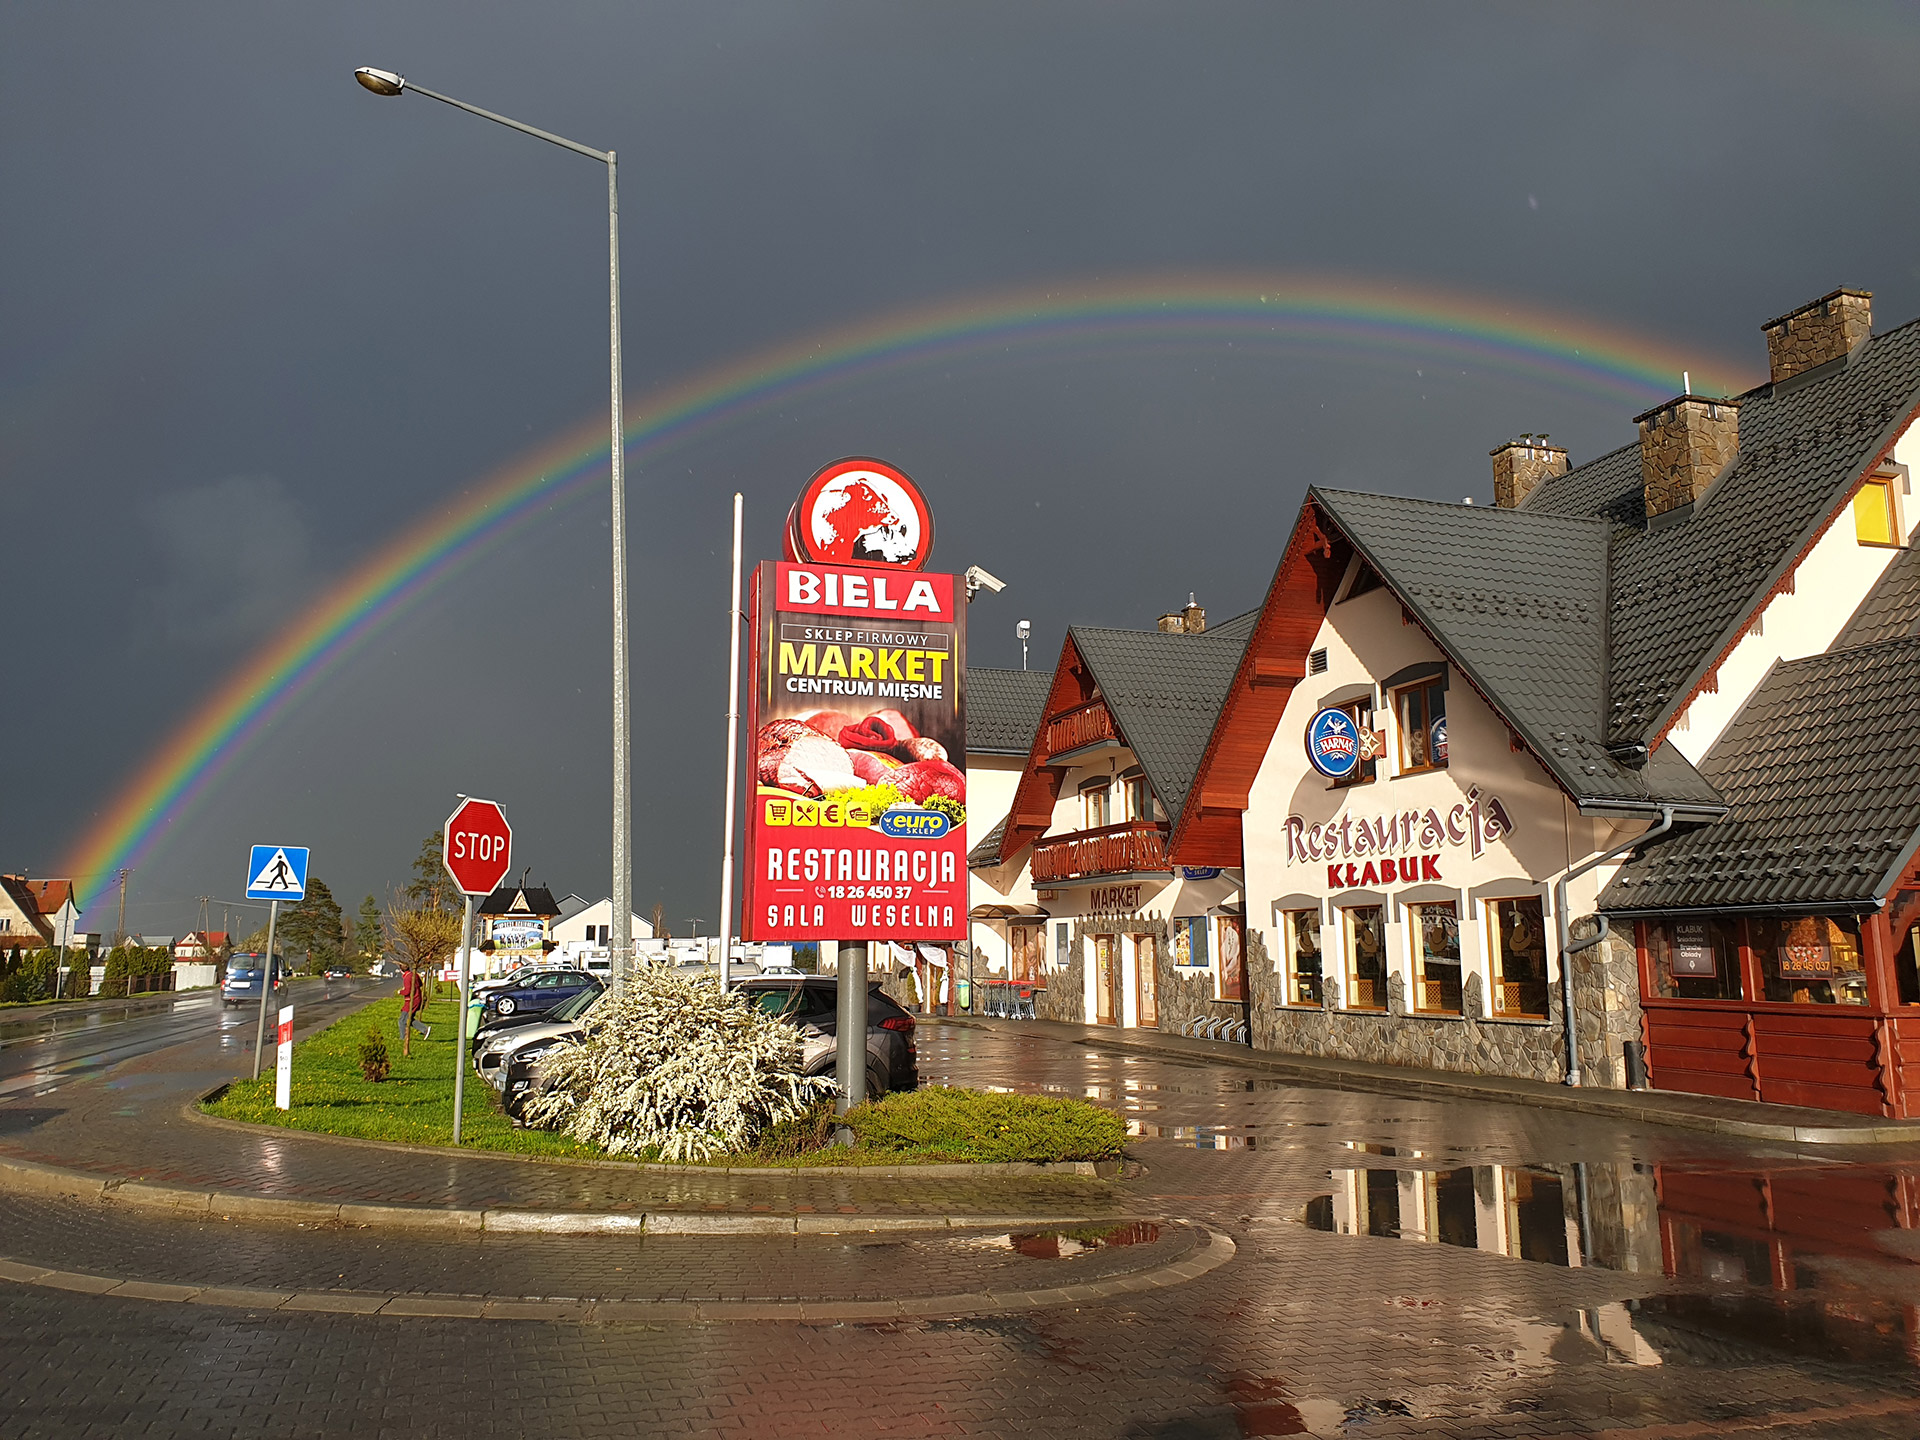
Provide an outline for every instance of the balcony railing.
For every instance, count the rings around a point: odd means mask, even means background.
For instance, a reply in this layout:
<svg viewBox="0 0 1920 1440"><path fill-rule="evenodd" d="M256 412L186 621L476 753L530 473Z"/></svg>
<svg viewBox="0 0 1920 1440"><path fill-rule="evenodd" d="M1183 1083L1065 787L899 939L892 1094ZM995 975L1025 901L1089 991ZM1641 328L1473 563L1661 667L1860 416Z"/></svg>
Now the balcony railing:
<svg viewBox="0 0 1920 1440"><path fill-rule="evenodd" d="M1046 754L1057 755L1106 741L1118 741L1118 736L1111 714L1103 700L1096 700L1048 721L1045 728Z"/></svg>
<svg viewBox="0 0 1920 1440"><path fill-rule="evenodd" d="M1035 842L1031 874L1036 885L1079 878L1167 870L1166 848L1167 826L1147 821L1134 821Z"/></svg>

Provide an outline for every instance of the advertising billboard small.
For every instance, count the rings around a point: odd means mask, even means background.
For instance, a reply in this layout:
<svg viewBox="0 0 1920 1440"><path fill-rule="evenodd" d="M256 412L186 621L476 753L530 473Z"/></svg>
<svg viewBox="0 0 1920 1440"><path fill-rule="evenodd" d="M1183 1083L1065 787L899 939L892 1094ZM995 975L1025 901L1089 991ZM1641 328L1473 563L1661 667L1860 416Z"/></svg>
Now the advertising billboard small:
<svg viewBox="0 0 1920 1440"><path fill-rule="evenodd" d="M964 583L952 575L876 567L780 561L758 564L753 577L750 733L743 930L754 941L960 940L967 936Z"/></svg>

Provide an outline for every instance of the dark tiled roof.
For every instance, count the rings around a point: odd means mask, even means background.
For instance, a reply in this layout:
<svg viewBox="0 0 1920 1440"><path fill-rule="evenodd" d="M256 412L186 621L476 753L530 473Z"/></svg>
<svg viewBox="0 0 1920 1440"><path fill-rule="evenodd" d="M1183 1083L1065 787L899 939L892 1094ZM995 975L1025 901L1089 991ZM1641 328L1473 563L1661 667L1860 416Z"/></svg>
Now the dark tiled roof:
<svg viewBox="0 0 1920 1440"><path fill-rule="evenodd" d="M1602 893L1600 907L1613 910L1813 906L1879 899L1920 828L1920 641L1905 638L1780 664L1760 685L1699 768L1730 802L1730 814L1720 822L1649 844Z"/></svg>
<svg viewBox="0 0 1920 1440"><path fill-rule="evenodd" d="M1261 609L1257 607L1240 615L1235 616L1208 627L1203 633L1207 637L1212 638L1238 640L1243 646L1251 636L1261 614Z"/></svg>
<svg viewBox="0 0 1920 1440"><path fill-rule="evenodd" d="M1153 790L1174 824L1178 822L1220 710L1246 645L1246 635L1207 633L1192 635L1073 626L1069 633L1077 650L1087 664L1123 737L1136 755Z"/></svg>
<svg viewBox="0 0 1920 1440"><path fill-rule="evenodd" d="M1875 587L1861 603L1832 648L1841 649L1920 634L1920 547L1906 549L1896 557Z"/></svg>
<svg viewBox="0 0 1920 1440"><path fill-rule="evenodd" d="M991 868L1000 864L999 850L1008 822L1008 817L1004 817L968 851L967 862L970 869Z"/></svg>
<svg viewBox="0 0 1920 1440"><path fill-rule="evenodd" d="M1606 732L1611 739L1639 739L1662 727L1741 628L1752 606L1793 560L1920 400L1920 321L1876 336L1834 370L1778 386L1762 386L1740 398L1738 458L1684 521L1647 529L1637 444L1612 452L1536 488L1523 513L1604 518L1610 528L1612 666Z"/></svg>
<svg viewBox="0 0 1920 1440"><path fill-rule="evenodd" d="M1657 799L1714 807L1718 798L1679 753L1664 746L1643 769L1616 763L1605 748L1608 668L1606 523L1597 517L1449 504L1393 496L1313 489L1308 497L1351 541L1470 681L1484 693L1573 796L1583 803L1623 802L1641 807Z"/></svg>
<svg viewBox="0 0 1920 1440"><path fill-rule="evenodd" d="M966 677L966 732L968 753L1025 757L1030 751L1053 676L1051 670L1027 671L969 666Z"/></svg>
<svg viewBox="0 0 1920 1440"><path fill-rule="evenodd" d="M526 913L539 917L551 918L561 913L548 887L523 887L509 884L496 889L477 908L476 913L484 915L503 915L511 912L516 898L524 895Z"/></svg>

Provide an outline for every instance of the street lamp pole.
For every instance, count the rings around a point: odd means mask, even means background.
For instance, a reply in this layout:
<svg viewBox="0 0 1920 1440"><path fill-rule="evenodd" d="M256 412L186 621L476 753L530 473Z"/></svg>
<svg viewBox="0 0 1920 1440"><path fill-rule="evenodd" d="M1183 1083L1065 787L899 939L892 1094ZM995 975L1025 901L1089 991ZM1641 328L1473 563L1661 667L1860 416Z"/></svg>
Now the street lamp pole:
<svg viewBox="0 0 1920 1440"><path fill-rule="evenodd" d="M618 215L616 152L600 151L421 86L394 72L360 67L354 78L369 91L384 96L417 93L603 163L607 172L609 231L610 436L613 619L612 952L623 978L632 964L631 899L630 718L627 649L627 602Z"/></svg>

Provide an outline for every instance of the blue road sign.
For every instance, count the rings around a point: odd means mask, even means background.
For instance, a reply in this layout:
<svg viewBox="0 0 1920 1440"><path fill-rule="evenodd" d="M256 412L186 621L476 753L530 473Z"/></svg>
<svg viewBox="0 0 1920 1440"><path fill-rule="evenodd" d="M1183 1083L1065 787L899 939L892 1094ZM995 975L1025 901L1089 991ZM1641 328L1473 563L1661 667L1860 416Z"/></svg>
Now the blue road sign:
<svg viewBox="0 0 1920 1440"><path fill-rule="evenodd" d="M307 880L309 848L268 845L256 845L252 847L248 870L247 898L266 900L299 900L304 898Z"/></svg>

